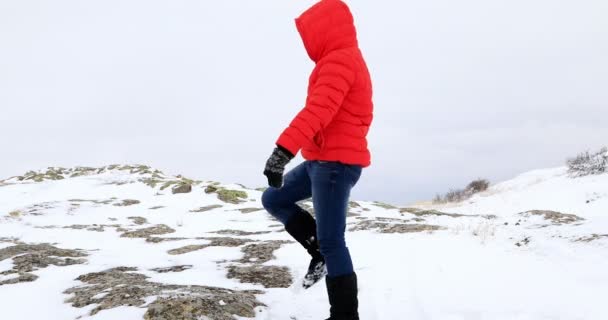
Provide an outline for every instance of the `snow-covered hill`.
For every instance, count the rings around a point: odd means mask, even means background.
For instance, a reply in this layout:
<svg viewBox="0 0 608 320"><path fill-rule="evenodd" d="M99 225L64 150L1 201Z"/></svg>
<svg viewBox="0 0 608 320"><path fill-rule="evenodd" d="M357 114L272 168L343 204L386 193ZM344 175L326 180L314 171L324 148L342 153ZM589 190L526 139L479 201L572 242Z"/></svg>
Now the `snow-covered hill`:
<svg viewBox="0 0 608 320"><path fill-rule="evenodd" d="M282 226L263 210L260 201L261 192L241 185L192 180L179 176L171 176L145 166L114 165L101 168L52 168L0 181L0 320L37 319L122 319L280 319L317 320L326 318L328 307L323 283L305 291L297 285L308 264L307 254L283 230ZM496 185L460 204L398 208L383 203L354 201L350 204L348 241L360 282L360 319L518 320L571 319L606 320L605 299L608 281L608 174L571 179L564 168L534 171Z"/></svg>

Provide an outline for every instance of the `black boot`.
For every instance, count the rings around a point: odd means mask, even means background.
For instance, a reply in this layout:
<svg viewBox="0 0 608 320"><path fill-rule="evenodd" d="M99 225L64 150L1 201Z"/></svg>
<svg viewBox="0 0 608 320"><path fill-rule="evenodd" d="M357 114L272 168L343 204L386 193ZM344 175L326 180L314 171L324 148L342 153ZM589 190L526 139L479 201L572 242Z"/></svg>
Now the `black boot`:
<svg viewBox="0 0 608 320"><path fill-rule="evenodd" d="M320 252L316 232L316 223L313 217L305 210L300 208L300 211L291 218L285 226L286 231L308 251L312 258L302 284L305 289L309 288L316 283L326 275L326 269L324 259Z"/></svg>
<svg viewBox="0 0 608 320"><path fill-rule="evenodd" d="M358 300L357 295L358 291L357 282L357 277L355 273L352 274L333 278L326 277L326 282L330 305L330 318L326 320L359 320L358 311Z"/></svg>

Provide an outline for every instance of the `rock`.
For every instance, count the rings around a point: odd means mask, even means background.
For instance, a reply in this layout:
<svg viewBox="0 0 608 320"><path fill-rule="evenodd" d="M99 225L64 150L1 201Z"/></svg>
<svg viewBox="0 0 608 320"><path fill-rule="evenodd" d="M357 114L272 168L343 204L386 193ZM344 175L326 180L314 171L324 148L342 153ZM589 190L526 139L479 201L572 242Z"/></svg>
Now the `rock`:
<svg viewBox="0 0 608 320"><path fill-rule="evenodd" d="M165 208L164 206L152 206L154 207L150 207L149 210L155 210Z"/></svg>
<svg viewBox="0 0 608 320"><path fill-rule="evenodd" d="M153 243L158 243L170 241L178 241L185 240L188 238L178 237L156 237L152 236L146 238L146 242Z"/></svg>
<svg viewBox="0 0 608 320"><path fill-rule="evenodd" d="M115 206L129 206L139 204L140 202L139 200L129 199L124 199L126 200L122 200L122 202L113 204Z"/></svg>
<svg viewBox="0 0 608 320"><path fill-rule="evenodd" d="M273 266L254 265L252 266L229 266L228 271L227 278L231 279L234 278L239 279L241 283L261 284L266 288L289 288L293 282L293 279L287 267Z"/></svg>
<svg viewBox="0 0 608 320"><path fill-rule="evenodd" d="M224 230L209 232L212 233L224 235L245 236L268 234L272 232L270 231L257 231L253 232L237 230L228 229L224 229Z"/></svg>
<svg viewBox="0 0 608 320"><path fill-rule="evenodd" d="M160 235L172 233L176 231L166 225L162 224L151 227L139 229L132 231L128 231L121 234L121 237L134 238L147 238L153 235Z"/></svg>
<svg viewBox="0 0 608 320"><path fill-rule="evenodd" d="M211 185L207 186L204 190L204 192L208 194L216 192L218 189L218 187L214 185Z"/></svg>
<svg viewBox="0 0 608 320"><path fill-rule="evenodd" d="M526 217L535 216L542 216L546 220L551 221L553 225L571 224L577 222L586 220L582 218L573 214L567 214L554 211L546 210L532 210L520 213L518 214Z"/></svg>
<svg viewBox="0 0 608 320"><path fill-rule="evenodd" d="M15 278L10 278L6 280L0 281L0 286L5 285L15 284L25 282L32 282L38 279L38 276L35 275L30 273L18 273L18 276L14 277ZM0 275L5 275L4 273L0 273Z"/></svg>
<svg viewBox="0 0 608 320"><path fill-rule="evenodd" d="M445 229L437 225L419 224L395 223L373 221L375 220L360 220L355 226L350 228L349 231L353 231L374 230L381 233L411 233L428 231L432 232L433 231Z"/></svg>
<svg viewBox="0 0 608 320"><path fill-rule="evenodd" d="M360 214L355 212L349 211L347 213L347 217L358 217L362 215Z"/></svg>
<svg viewBox="0 0 608 320"><path fill-rule="evenodd" d="M602 239L603 238L604 238L608 239L608 234L591 234L591 235L580 237L574 240L574 242L590 242Z"/></svg>
<svg viewBox="0 0 608 320"><path fill-rule="evenodd" d="M241 251L245 254L243 258L238 261L244 263L249 263L254 262L260 264L267 262L275 258L273 254L275 250L279 249L283 244L293 243L289 241L274 240L256 243L250 244L242 248Z"/></svg>
<svg viewBox="0 0 608 320"><path fill-rule="evenodd" d="M158 273L167 273L178 272L182 272L186 270L190 269L194 266L190 265L179 265L177 266L168 267L162 268L154 268L150 270L157 272Z"/></svg>
<svg viewBox="0 0 608 320"><path fill-rule="evenodd" d="M359 208L362 206L356 202L352 201L349 202L349 207L354 209L355 208Z"/></svg>
<svg viewBox="0 0 608 320"><path fill-rule="evenodd" d="M18 244L16 245L0 249L0 261L7 259L12 258L13 266L11 270L3 271L0 275L7 275L18 274L18 277L10 279L0 282L0 285L11 284L21 282L33 281L37 279L37 276L29 273L34 271L46 268L50 265L59 266L59 267L85 263L86 259L79 259L88 255L78 250L61 249L48 244Z"/></svg>
<svg viewBox="0 0 608 320"><path fill-rule="evenodd" d="M200 240L208 240L212 241L208 244L198 245L189 245L182 247L174 249L168 251L169 254L174 255L179 255L203 249L209 247L237 247L245 244L252 241L248 239L241 239L225 237L218 237L216 238L212 237L207 238L197 238Z"/></svg>
<svg viewBox="0 0 608 320"><path fill-rule="evenodd" d="M237 204L245 202L245 201L241 199L246 199L248 196L246 192L244 191L225 189L222 188L218 190L217 189L218 199L227 203L233 204Z"/></svg>
<svg viewBox="0 0 608 320"><path fill-rule="evenodd" d="M174 186L172 189L172 194L181 194L190 193L192 190L192 185L190 184L181 184Z"/></svg>
<svg viewBox="0 0 608 320"><path fill-rule="evenodd" d="M68 289L63 293L71 295L66 301L74 307L79 308L96 305L90 312L90 315L95 315L100 311L125 306L133 306L147 308L144 319L151 320L198 320L202 319L233 320L234 316L247 317L255 317L254 308L264 305L255 298L255 294L261 294L261 291L238 291L214 287L187 285L189 286L171 285L148 281L146 276L135 272L137 268L119 267L99 272L86 274L76 278L85 284ZM146 305L146 300L150 301L151 298L153 303Z"/></svg>
<svg viewBox="0 0 608 320"><path fill-rule="evenodd" d="M242 209L236 209L241 212L245 214L260 211L265 209L263 208L244 208Z"/></svg>
<svg viewBox="0 0 608 320"><path fill-rule="evenodd" d="M247 199L248 195L245 191L228 189L214 185L208 185L204 190L206 194L215 193L218 195L218 199L224 202L232 204L239 204L247 201L243 199Z"/></svg>
<svg viewBox="0 0 608 320"><path fill-rule="evenodd" d="M146 218L137 216L132 216L134 217L128 217L129 221L130 219L134 224L139 225L147 224L148 222Z"/></svg>
<svg viewBox="0 0 608 320"><path fill-rule="evenodd" d="M160 298L150 305L144 316L144 320L171 320L175 319L194 320L204 319L231 320L235 319L234 315L241 317L254 318L256 315L254 309L262 304L256 300L252 294L246 298L240 297L237 299L233 298L231 299L225 298L228 302L222 299L205 296L193 297L186 297Z"/></svg>
<svg viewBox="0 0 608 320"><path fill-rule="evenodd" d="M209 247L209 245L189 245L178 248L170 250L166 252L171 255L180 255L203 249Z"/></svg>
<svg viewBox="0 0 608 320"><path fill-rule="evenodd" d="M189 211L195 213L199 213L208 211L224 207L221 205L208 205L210 206L201 207L197 209L191 210Z"/></svg>

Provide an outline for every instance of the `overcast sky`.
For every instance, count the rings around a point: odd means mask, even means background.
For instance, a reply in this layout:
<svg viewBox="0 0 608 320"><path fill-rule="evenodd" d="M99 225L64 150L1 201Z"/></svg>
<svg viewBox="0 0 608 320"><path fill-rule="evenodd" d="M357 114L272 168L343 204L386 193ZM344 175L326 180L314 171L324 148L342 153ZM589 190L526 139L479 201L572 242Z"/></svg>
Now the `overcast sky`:
<svg viewBox="0 0 608 320"><path fill-rule="evenodd" d="M311 65L292 20L314 0L233 0L229 1L183 0L0 0L0 178L50 166L101 165L113 163L145 163L171 173L226 182L239 182L255 188L267 183L261 172L279 134L303 105ZM563 165L564 159L586 149L596 149L608 143L608 0L434 0L416 1L388 0L347 0L354 12L362 46L375 82L375 119L368 139L373 159L353 193L353 198L405 204L462 186L478 176L497 182L531 169Z"/></svg>

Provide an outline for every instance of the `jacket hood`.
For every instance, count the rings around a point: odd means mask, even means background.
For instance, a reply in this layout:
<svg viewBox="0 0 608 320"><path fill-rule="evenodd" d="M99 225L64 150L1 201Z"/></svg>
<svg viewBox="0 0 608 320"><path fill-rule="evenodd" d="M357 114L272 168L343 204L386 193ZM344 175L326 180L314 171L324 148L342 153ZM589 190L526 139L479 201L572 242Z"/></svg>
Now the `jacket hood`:
<svg viewBox="0 0 608 320"><path fill-rule="evenodd" d="M316 63L330 52L336 50L358 46L356 31L352 14L346 4L340 0L322 0L304 12L301 16L296 19L296 25L308 54L311 59Z"/></svg>

